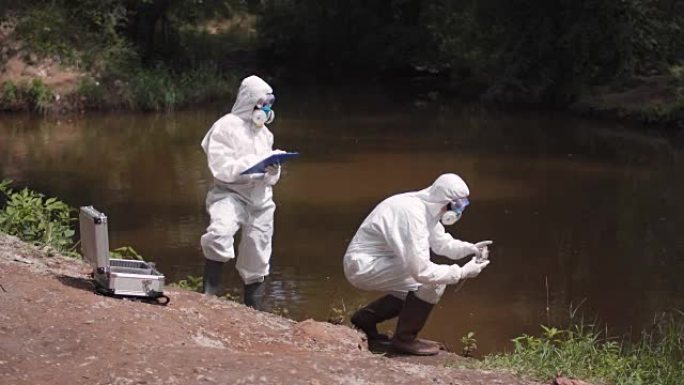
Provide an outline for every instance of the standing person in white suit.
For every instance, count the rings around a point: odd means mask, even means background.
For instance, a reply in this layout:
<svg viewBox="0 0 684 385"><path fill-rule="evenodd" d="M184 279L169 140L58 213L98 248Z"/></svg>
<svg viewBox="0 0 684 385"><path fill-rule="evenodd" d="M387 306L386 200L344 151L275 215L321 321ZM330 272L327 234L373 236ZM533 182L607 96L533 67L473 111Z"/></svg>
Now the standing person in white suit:
<svg viewBox="0 0 684 385"><path fill-rule="evenodd" d="M210 224L201 239L201 245L206 258L203 279L204 293L215 295L220 294L220 281L225 263L235 257L234 236L238 230L242 229L236 264L237 269L244 283L244 303L260 310L264 291L264 278L269 275L275 205L272 199L272 186L278 182L280 175L280 166L269 166L264 173L240 175L245 170L273 153L273 135L266 125L274 120L274 113L271 108L275 99L272 88L260 78L253 75L242 80L232 111L216 121L203 139L201 145L207 156L209 168L214 178L214 183L207 195L206 204L210 219Z"/></svg>
<svg viewBox="0 0 684 385"><path fill-rule="evenodd" d="M422 330L433 307L440 299L447 285L454 284L466 278L474 278L489 264L488 260L479 261L474 258L462 267L458 265L439 265L430 261L430 249L436 254L456 260L472 255L478 256L493 242L485 241L474 244L455 239L445 231L444 225L450 225L458 221L468 204L469 189L463 180L455 174L445 174L438 177L430 187L419 191L399 194L389 197L376 206L363 222L350 243L344 258L344 272L351 285L363 290L379 291L388 293L357 311L351 318L352 324L366 333L370 344L390 344L397 352L415 355L433 355L439 353L439 343L417 338L418 333ZM398 316L396 331L392 339L378 332L376 324Z"/></svg>

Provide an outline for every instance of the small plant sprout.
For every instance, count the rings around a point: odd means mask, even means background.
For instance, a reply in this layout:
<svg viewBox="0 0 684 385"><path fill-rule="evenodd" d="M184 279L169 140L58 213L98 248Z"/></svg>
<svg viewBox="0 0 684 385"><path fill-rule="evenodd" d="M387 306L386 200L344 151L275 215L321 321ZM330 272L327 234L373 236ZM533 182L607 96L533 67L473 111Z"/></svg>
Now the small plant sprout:
<svg viewBox="0 0 684 385"><path fill-rule="evenodd" d="M122 259L135 260L145 261L145 258L140 254L131 246L123 246L109 252L112 258Z"/></svg>
<svg viewBox="0 0 684 385"><path fill-rule="evenodd" d="M203 278L198 276L192 276L190 275L183 279L173 283L170 286L186 290L201 292L203 285Z"/></svg>
<svg viewBox="0 0 684 385"><path fill-rule="evenodd" d="M462 354L465 357L472 357L474 352L477 350L477 340L475 337L475 332L470 331L464 336L460 340L463 345L463 349Z"/></svg>

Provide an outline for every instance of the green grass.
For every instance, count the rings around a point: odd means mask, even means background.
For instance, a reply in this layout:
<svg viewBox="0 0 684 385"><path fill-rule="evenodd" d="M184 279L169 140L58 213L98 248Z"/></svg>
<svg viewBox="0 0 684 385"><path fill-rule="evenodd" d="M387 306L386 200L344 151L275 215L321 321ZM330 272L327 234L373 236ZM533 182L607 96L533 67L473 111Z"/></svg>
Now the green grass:
<svg viewBox="0 0 684 385"><path fill-rule="evenodd" d="M35 78L30 82L25 82L15 83L9 80L3 82L0 92L0 110L30 110L44 114L49 112L55 103L55 97L53 91L40 79Z"/></svg>
<svg viewBox="0 0 684 385"><path fill-rule="evenodd" d="M30 98L30 103L35 110L41 113L48 113L55 100L54 95L52 90L39 79L33 79L28 90L28 94Z"/></svg>
<svg viewBox="0 0 684 385"><path fill-rule="evenodd" d="M170 111L190 104L222 98L229 99L233 96L238 83L235 77L224 74L214 68L208 67L200 67L184 72L175 72L163 68L157 69L141 69L128 80L128 98L129 108L147 111Z"/></svg>
<svg viewBox="0 0 684 385"><path fill-rule="evenodd" d="M7 80L2 84L2 90L0 94L0 104L4 106L9 109L14 108L19 104L21 95L21 91L16 84L11 81Z"/></svg>
<svg viewBox="0 0 684 385"><path fill-rule="evenodd" d="M73 92L62 97L65 109L89 109L124 108L143 111L172 111L190 105L213 100L230 100L234 97L238 84L237 78L220 72L214 68L206 66L182 72L176 72L165 69L137 69L125 79L107 80L105 84L88 77L83 78ZM16 84L6 80L0 87L0 110L28 110L44 114L50 112L57 102L53 90L39 79L35 79L29 83L25 82Z"/></svg>
<svg viewBox="0 0 684 385"><path fill-rule="evenodd" d="M591 326L579 325L564 329L542 326L542 334L538 336L524 335L513 339L514 348L512 352L486 356L481 367L492 369L506 369L544 381L548 380L557 374L579 378L597 383L641 385L642 384L679 385L684 384L684 313L676 310L676 313L663 315L655 318L652 327L642 332L641 337L634 341L606 337L605 333Z"/></svg>

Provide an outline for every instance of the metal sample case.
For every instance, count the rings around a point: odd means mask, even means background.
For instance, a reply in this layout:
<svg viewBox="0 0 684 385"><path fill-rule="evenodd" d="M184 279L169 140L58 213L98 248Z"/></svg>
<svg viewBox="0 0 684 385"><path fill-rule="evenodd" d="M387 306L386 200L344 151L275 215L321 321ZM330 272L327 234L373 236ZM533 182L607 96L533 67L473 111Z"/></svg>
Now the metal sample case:
<svg viewBox="0 0 684 385"><path fill-rule="evenodd" d="M107 219L108 217L91 206L85 206L80 208L79 218L82 254L91 265L93 269L93 276L98 292L107 295L156 299L163 304L168 303L168 297L163 294L165 276L155 269L154 263L136 260L118 259L110 259Z"/></svg>

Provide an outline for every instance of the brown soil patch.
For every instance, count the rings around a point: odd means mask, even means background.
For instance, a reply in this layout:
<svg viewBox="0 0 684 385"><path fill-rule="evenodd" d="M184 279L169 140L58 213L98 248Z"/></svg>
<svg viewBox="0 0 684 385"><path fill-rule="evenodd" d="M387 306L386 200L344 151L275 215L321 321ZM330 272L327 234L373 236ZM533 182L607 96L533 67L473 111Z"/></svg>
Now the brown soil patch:
<svg viewBox="0 0 684 385"><path fill-rule="evenodd" d="M5 21L0 24L0 85L6 81L10 81L16 84L29 83L34 79L39 79L56 93L62 95L67 94L75 90L85 73L76 68L64 66L49 58L40 58L26 49L21 42L13 38L14 25L13 21Z"/></svg>
<svg viewBox="0 0 684 385"><path fill-rule="evenodd" d="M375 355L367 351L362 336L350 328L309 320L298 323L272 314L254 311L240 304L178 289L167 289L171 302L167 307L140 302L94 295L88 267L79 261L48 253L0 233L0 379L0 384L213 384L535 384L504 373L444 367L444 363L457 363L458 356L445 353L434 358L422 359L407 357L396 359Z"/></svg>
<svg viewBox="0 0 684 385"><path fill-rule="evenodd" d="M21 53L14 55L8 59L0 76L0 85L6 81L10 81L15 84L27 83L28 85L34 79L39 79L51 89L58 94L66 94L74 91L85 74L74 69L64 68L49 59L36 60L35 64L30 64L23 58Z"/></svg>

